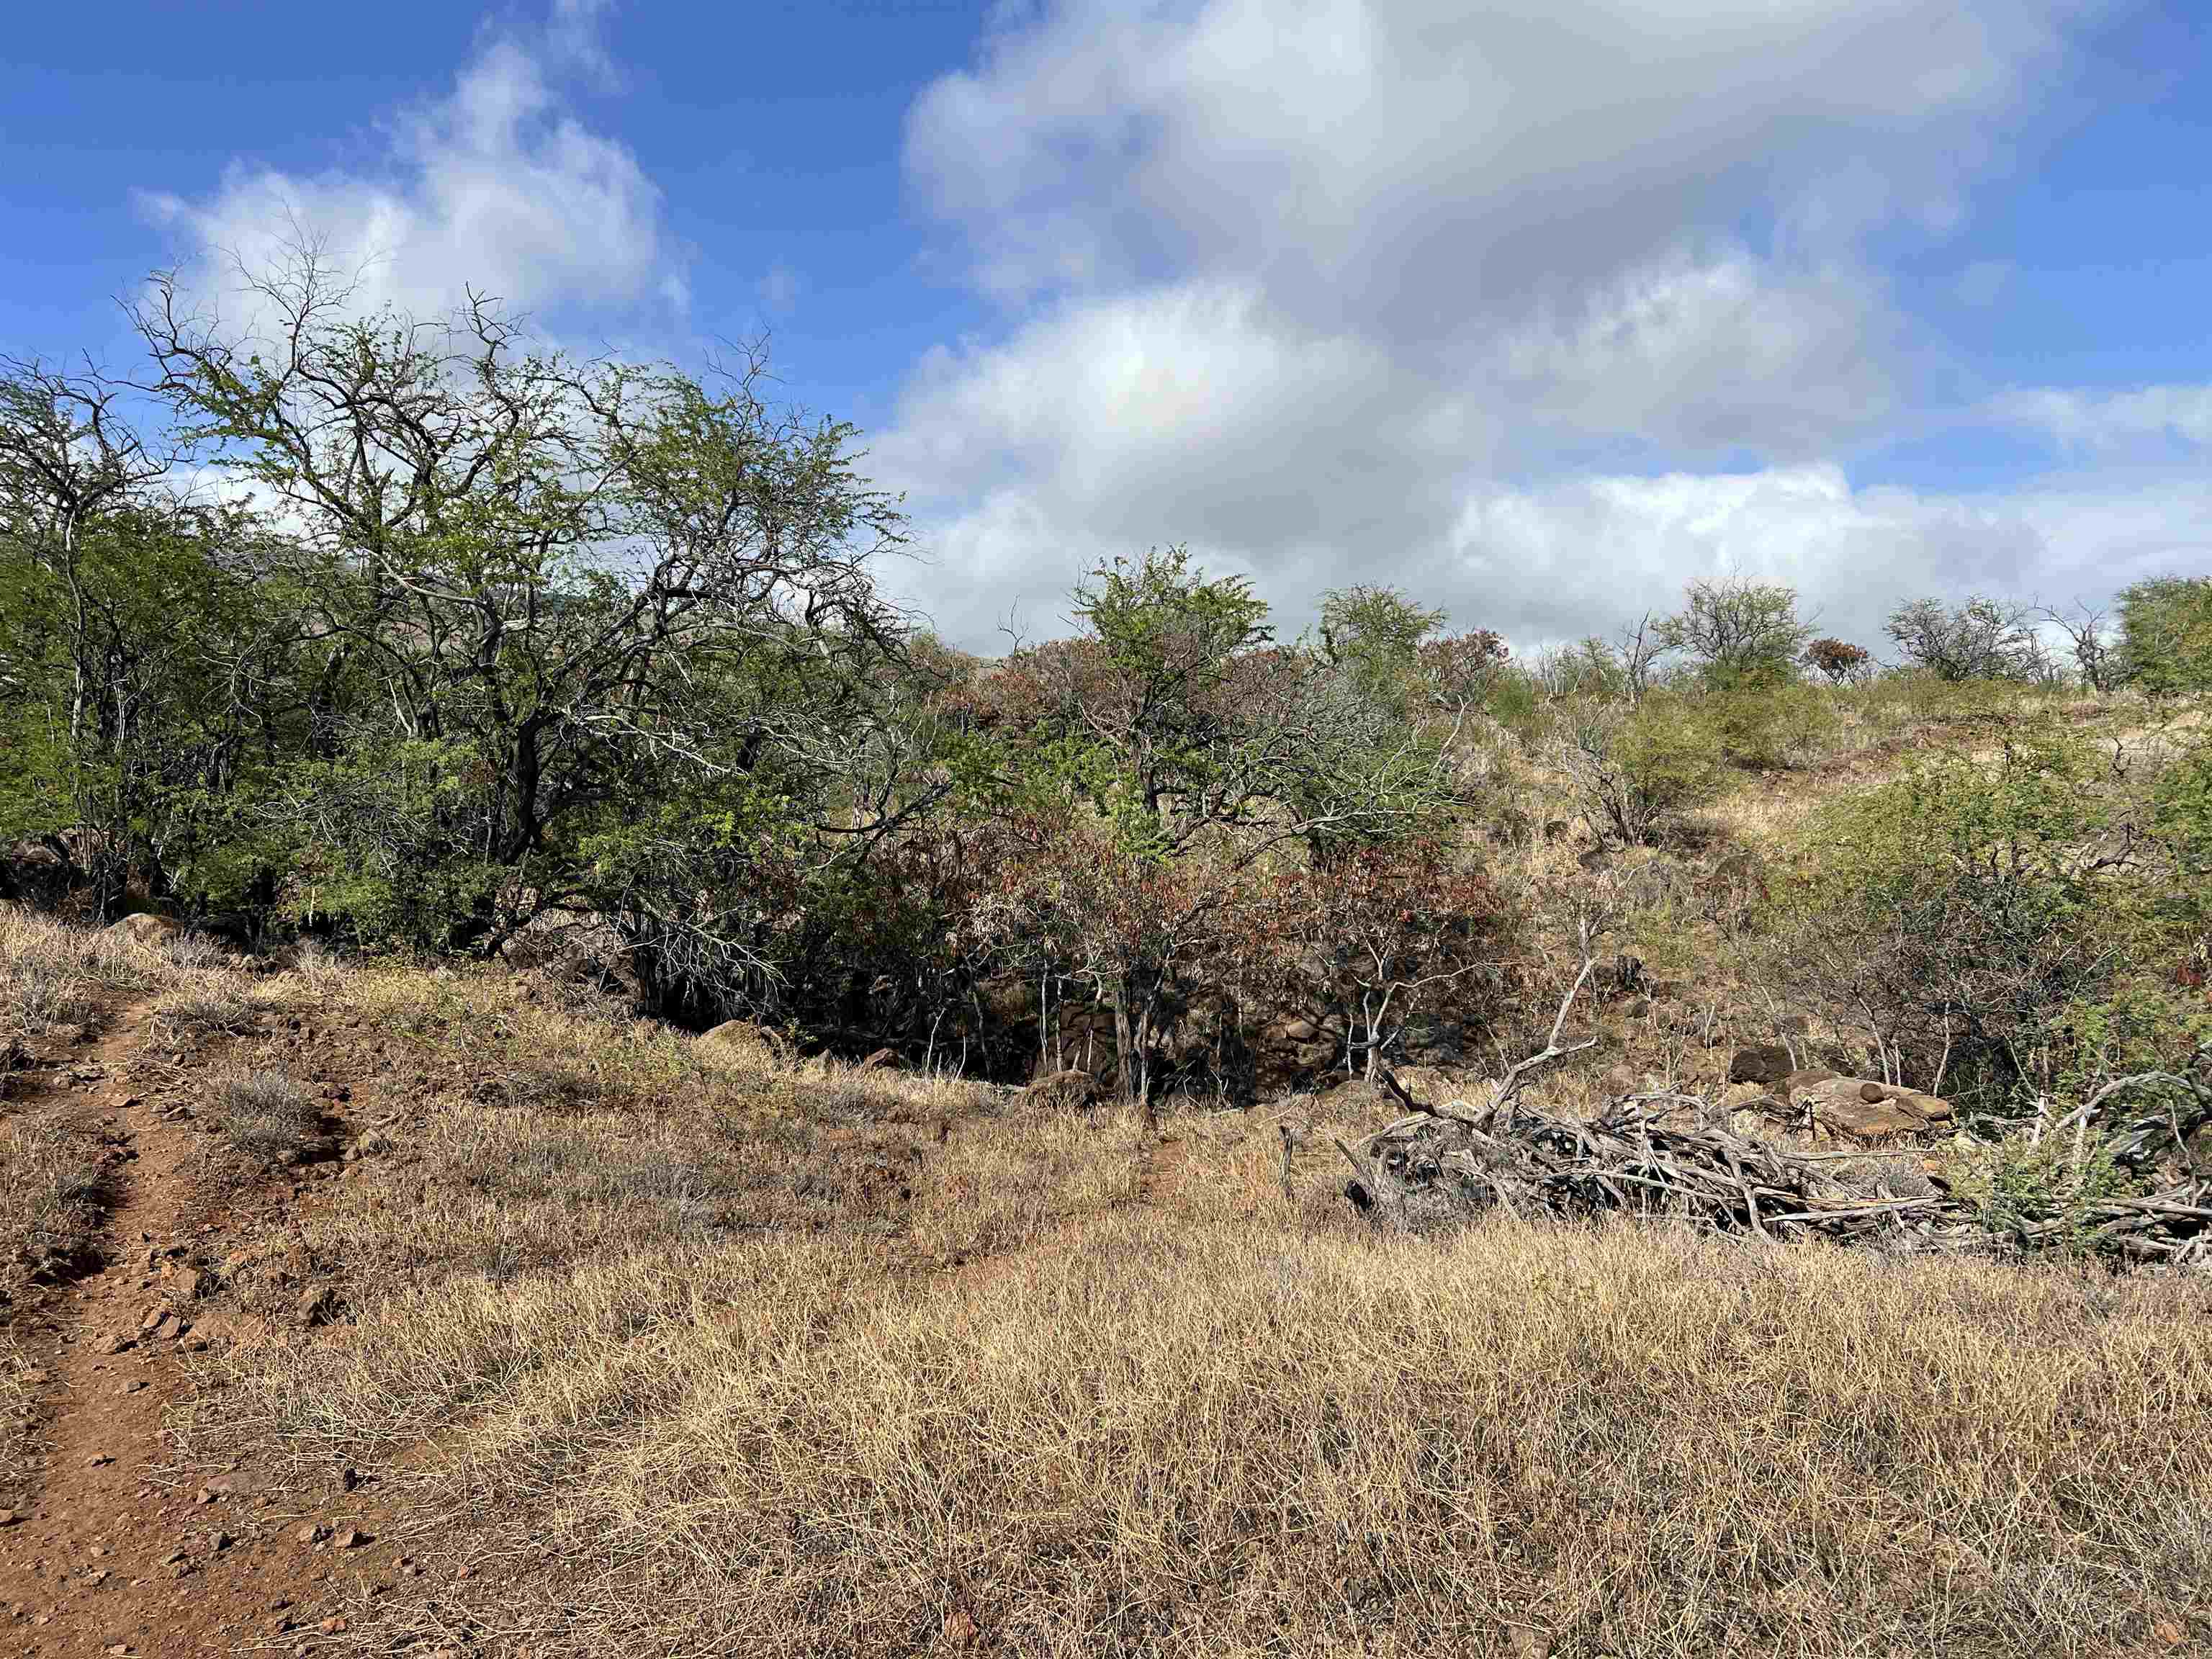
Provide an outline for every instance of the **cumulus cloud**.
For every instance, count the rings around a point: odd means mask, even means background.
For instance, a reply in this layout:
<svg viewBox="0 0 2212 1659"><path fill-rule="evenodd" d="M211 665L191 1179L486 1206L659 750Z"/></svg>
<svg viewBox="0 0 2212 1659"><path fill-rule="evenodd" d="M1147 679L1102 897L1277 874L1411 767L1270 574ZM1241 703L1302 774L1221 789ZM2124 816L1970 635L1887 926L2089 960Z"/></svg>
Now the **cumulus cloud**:
<svg viewBox="0 0 2212 1659"><path fill-rule="evenodd" d="M1856 267L1779 274L1740 249L1701 260L1678 251L1608 283L1589 296L1577 316L1562 319L1547 302L1504 342L1504 393L1534 418L1590 434L1628 433L1650 444L1681 451L1716 450L1746 442L1748 434L1769 453L1806 454L1874 427L1892 411L1896 398L1888 366L1896 325L1873 277Z"/></svg>
<svg viewBox="0 0 2212 1659"><path fill-rule="evenodd" d="M1910 598L1990 592L2056 604L2104 596L2140 576L2203 567L2211 553L2212 483L2174 477L2154 483L2075 478L1993 496L1854 485L1834 464L1814 463L1741 473L1572 474L1536 484L1470 486L1449 521L1377 549L1355 541L1304 544L1287 551L1238 541L1194 544L1210 568L1252 575L1288 631L1306 623L1322 587L1390 580L1449 611L1456 626L1494 626L1525 652L1609 629L1644 611L1677 610L1684 587L1697 578L1740 574L1795 586L1824 630L1877 647L1888 612ZM1031 492L1001 487L981 495L970 508L927 526L928 539L956 580L938 584L936 620L949 635L985 648L1010 615L1033 637L1062 630L1065 586L1082 568L1131 544L1042 507Z"/></svg>
<svg viewBox="0 0 2212 1659"><path fill-rule="evenodd" d="M234 269L269 270L301 240L314 241L334 270L358 274L357 303L431 314L457 305L470 284L520 311L556 313L567 307L680 313L689 301L683 258L665 223L661 195L625 144L588 129L566 107L560 88L564 76L611 74L595 28L604 0L560 0L538 35L490 34L445 95L387 121L382 163L370 170L293 173L248 161L233 162L213 192L198 197L149 191L141 200L147 215L181 236L194 261L187 276L206 299L234 304Z"/></svg>
<svg viewBox="0 0 2212 1659"><path fill-rule="evenodd" d="M1954 233L1979 170L2022 106L2054 75L2094 0L1589 0L1474 8L1449 0L1046 0L997 12L969 68L933 83L909 112L905 159L915 195L951 239L943 251L1000 309L994 331L925 360L878 453L915 495L940 563L925 596L944 617L978 618L1024 583L1048 604L1085 554L1182 538L1281 599L1340 580L1401 580L1463 616L1539 638L1601 625L1637 595L1660 604L1716 558L1788 562L1809 588L1875 568L1939 588L1955 573L2025 579L2047 555L2052 527L2024 510L1853 489L1834 460L1914 404L1917 340L1881 256Z"/></svg>
<svg viewBox="0 0 2212 1659"><path fill-rule="evenodd" d="M1141 280L1159 263L1263 276L1272 294L1314 311L1392 312L1413 332L1447 330L1470 303L1487 310L1638 264L1690 228L1733 222L1748 210L1792 219L1797 234L1821 236L1896 212L1942 220L1980 146L1980 121L2008 106L2057 49L2076 0L1559 0L1542 6L1467 6L1459 0L1215 0L1131 6L1111 0L1057 0L1002 12L971 70L941 78L920 97L909 119L908 167L926 201L966 234L980 282L1001 295Z"/></svg>

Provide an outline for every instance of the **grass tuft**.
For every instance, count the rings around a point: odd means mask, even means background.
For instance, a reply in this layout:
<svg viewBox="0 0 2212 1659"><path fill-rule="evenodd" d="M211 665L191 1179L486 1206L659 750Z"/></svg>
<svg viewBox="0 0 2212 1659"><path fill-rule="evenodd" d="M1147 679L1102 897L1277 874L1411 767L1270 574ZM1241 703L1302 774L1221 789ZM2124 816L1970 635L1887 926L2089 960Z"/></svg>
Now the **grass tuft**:
<svg viewBox="0 0 2212 1659"><path fill-rule="evenodd" d="M292 1158L305 1151L314 1139L319 1121L319 1109L298 1084L281 1072L265 1069L243 1069L219 1074L211 1086L210 1114L216 1126L234 1146L252 1155L272 1161Z"/></svg>

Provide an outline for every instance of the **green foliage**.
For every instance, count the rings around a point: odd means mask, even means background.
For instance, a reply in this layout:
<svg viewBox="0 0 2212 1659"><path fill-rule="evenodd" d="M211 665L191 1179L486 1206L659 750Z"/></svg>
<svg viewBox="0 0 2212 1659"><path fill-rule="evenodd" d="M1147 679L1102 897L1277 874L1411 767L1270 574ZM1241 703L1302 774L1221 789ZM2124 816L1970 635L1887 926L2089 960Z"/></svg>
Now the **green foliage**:
<svg viewBox="0 0 2212 1659"><path fill-rule="evenodd" d="M1920 727L1965 730L1980 727L2000 731L2021 713L2029 695L2016 683L1990 679L1948 681L1929 670L1914 667L1885 672L1854 695L1866 725L1885 736L1910 738Z"/></svg>
<svg viewBox="0 0 2212 1659"><path fill-rule="evenodd" d="M1771 769L1805 764L1833 742L1841 726L1841 715L1832 696L1816 685L1791 679L1758 686L1736 684L1709 691L1698 706L1698 717L1709 726L1729 760L1744 766Z"/></svg>
<svg viewBox="0 0 2212 1659"><path fill-rule="evenodd" d="M2118 968L2111 993L2100 1000L2074 1004L2063 1010L2057 1026L2067 1035L2063 1051L2065 1069L2053 1080L2063 1089L2078 1094L2103 1079L2170 1066L2212 1041L2212 1007L2200 989L2178 985L2155 971L2155 957ZM2148 957L2156 947L2147 936L2137 933L2132 941Z"/></svg>
<svg viewBox="0 0 2212 1659"><path fill-rule="evenodd" d="M1857 1016L1928 1085L1944 1068L1948 1089L1984 1106L2000 1106L2024 1080L2065 1073L2080 1052L2063 1016L2109 994L2130 912L2126 899L2128 830L2120 805L2104 788L2104 757L2077 735L2050 724L2009 733L1992 761L1939 754L1881 787L1838 802L1816 815L1786 907L1794 920L1776 947L1778 972L1800 989Z"/></svg>
<svg viewBox="0 0 2212 1659"><path fill-rule="evenodd" d="M2212 577L2168 576L2138 581L2120 594L2121 652L2126 678L2155 696L2166 696L2212 690Z"/></svg>
<svg viewBox="0 0 2212 1659"><path fill-rule="evenodd" d="M2074 1255L2094 1251L2095 1206L2140 1194L2143 1184L2115 1160L2110 1146L2093 1138L2077 1152L2069 1138L2049 1135L2039 1140L2017 1133L1994 1141L1962 1142L1948 1163L1954 1193L1974 1206L1984 1227L2034 1248Z"/></svg>
<svg viewBox="0 0 2212 1659"><path fill-rule="evenodd" d="M1326 660L1349 672L1364 693L1403 712L1409 709L1419 671L1421 647L1447 620L1444 611L1419 606L1395 588L1360 586L1324 593L1319 628Z"/></svg>
<svg viewBox="0 0 2212 1659"><path fill-rule="evenodd" d="M1696 698L1656 692L1631 709L1615 703L1581 701L1571 706L1559 750L1561 763L1593 825L1626 844L1655 842L1670 820L1710 799L1719 788L1723 757L1722 741Z"/></svg>
<svg viewBox="0 0 2212 1659"><path fill-rule="evenodd" d="M1705 681L1717 690L1768 687L1793 679L1797 661L1813 630L1798 617L1796 592L1788 586L1759 583L1733 576L1693 582L1686 592L1685 610L1658 624L1658 638L1667 647L1687 652L1699 663Z"/></svg>

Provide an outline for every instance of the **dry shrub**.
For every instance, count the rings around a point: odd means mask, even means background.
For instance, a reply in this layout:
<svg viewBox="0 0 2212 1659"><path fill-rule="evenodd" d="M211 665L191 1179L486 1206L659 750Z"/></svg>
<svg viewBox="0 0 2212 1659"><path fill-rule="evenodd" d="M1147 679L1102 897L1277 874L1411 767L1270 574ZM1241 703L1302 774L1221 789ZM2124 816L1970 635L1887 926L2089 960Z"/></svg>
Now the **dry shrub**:
<svg viewBox="0 0 2212 1659"><path fill-rule="evenodd" d="M56 1124L15 1119L0 1123L0 1305L12 1301L33 1278L64 1268L82 1259L89 1250L100 1219L104 1161L97 1144L86 1135Z"/></svg>
<svg viewBox="0 0 2212 1659"><path fill-rule="evenodd" d="M220 975L208 975L162 995L155 1004L153 1013L157 1023L177 1038L197 1038L242 1033L251 1027L254 1012L252 1003L242 988L225 982Z"/></svg>
<svg viewBox="0 0 2212 1659"><path fill-rule="evenodd" d="M297 1157L313 1142L319 1123L319 1109L299 1085L281 1071L255 1068L219 1073L212 1084L209 1109L214 1122L232 1145L252 1156L272 1161Z"/></svg>

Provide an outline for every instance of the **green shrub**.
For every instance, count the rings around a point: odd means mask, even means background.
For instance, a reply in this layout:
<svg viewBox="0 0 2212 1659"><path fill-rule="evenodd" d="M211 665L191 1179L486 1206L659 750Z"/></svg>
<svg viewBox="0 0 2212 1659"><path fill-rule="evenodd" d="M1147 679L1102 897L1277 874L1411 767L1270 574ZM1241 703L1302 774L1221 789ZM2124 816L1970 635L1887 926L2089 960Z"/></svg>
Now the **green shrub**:
<svg viewBox="0 0 2212 1659"><path fill-rule="evenodd" d="M1841 715L1833 696L1814 684L1792 679L1762 686L1741 686L1712 692L1700 704L1699 714L1729 759L1742 766L1769 769L1803 765L1832 744L1841 728Z"/></svg>
<svg viewBox="0 0 2212 1659"><path fill-rule="evenodd" d="M2161 577L2137 582L2121 593L2122 653L2128 678L2155 696L2172 696L2212 690L2212 577Z"/></svg>
<svg viewBox="0 0 2212 1659"><path fill-rule="evenodd" d="M1654 694L1633 708L1590 700L1573 705L1557 750L1560 769L1572 783L1586 817L1601 832L1628 844L1650 843L1670 821L1711 798L1719 787L1723 753L1721 741L1694 702L1675 696Z"/></svg>
<svg viewBox="0 0 2212 1659"><path fill-rule="evenodd" d="M2033 1248L2082 1254L2094 1249L2095 1206L2139 1193L2141 1184L2118 1164L2108 1145L2088 1139L2077 1150L2069 1136L2051 1134L2037 1140L2019 1133L1995 1141L1962 1143L1948 1164L1954 1193L1974 1205L1983 1224L1995 1233L2014 1238Z"/></svg>
<svg viewBox="0 0 2212 1659"><path fill-rule="evenodd" d="M2144 923L2140 884L2131 880L2130 828L2105 785L2105 757L2077 737L2047 725L2010 735L1990 762L1947 755L1927 760L1893 782L1817 814L1785 904L1789 921L1772 965L1783 979L1873 1037L1911 1079L1963 1097L1970 1106L1997 1109L2030 1077L2045 1084L2080 1066L2079 1033L2067 1027L2066 1013L2104 1003Z"/></svg>

